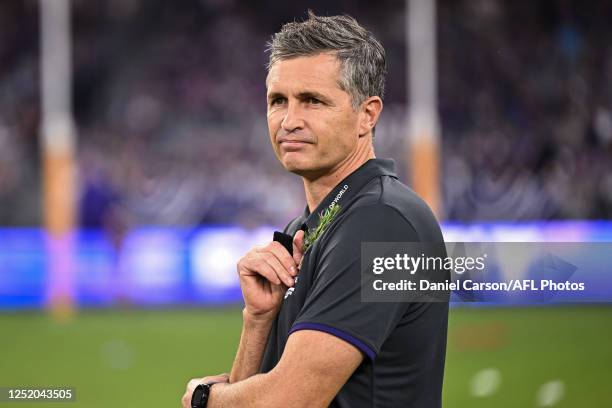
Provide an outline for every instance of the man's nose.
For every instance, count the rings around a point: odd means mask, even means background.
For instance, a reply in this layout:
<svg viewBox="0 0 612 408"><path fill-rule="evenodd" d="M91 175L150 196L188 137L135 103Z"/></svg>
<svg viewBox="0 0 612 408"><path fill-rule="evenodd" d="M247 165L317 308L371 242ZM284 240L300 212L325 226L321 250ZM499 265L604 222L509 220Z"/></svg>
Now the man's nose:
<svg viewBox="0 0 612 408"><path fill-rule="evenodd" d="M288 102L287 107L286 113L281 124L282 128L287 132L291 132L297 129L302 129L304 126L304 122L299 104L300 103L296 103Z"/></svg>

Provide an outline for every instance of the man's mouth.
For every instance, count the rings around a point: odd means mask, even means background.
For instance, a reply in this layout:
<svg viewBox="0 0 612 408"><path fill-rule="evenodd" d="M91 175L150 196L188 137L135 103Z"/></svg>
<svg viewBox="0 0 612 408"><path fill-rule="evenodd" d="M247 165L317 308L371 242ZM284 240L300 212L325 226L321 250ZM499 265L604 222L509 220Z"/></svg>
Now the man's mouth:
<svg viewBox="0 0 612 408"><path fill-rule="evenodd" d="M312 143L309 142L304 140L296 139L281 138L278 143L281 148L286 151L296 151L302 149L306 146Z"/></svg>

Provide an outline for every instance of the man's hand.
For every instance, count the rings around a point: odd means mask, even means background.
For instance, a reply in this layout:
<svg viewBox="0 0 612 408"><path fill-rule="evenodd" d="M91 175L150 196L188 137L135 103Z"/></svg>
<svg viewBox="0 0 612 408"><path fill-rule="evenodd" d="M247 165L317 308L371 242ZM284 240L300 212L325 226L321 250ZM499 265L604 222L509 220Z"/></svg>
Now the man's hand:
<svg viewBox="0 0 612 408"><path fill-rule="evenodd" d="M182 406L184 408L191 408L191 399L194 391L196 387L200 384L213 383L211 382L220 383L229 383L229 374L220 374L220 375L204 377L205 378L198 378L190 380L186 386L186 390L181 400Z"/></svg>
<svg viewBox="0 0 612 408"><path fill-rule="evenodd" d="M324 332L303 329L291 334L278 364L271 370L264 374L255 374L241 381L217 385L212 387L208 402L208 407L242 407L259 408L282 407L302 408L327 407L362 362L365 356L357 347L333 335ZM218 376L192 380L187 387L187 391L182 400L183 408L188 408L193 391L198 384L221 380L226 382L226 376Z"/></svg>
<svg viewBox="0 0 612 408"><path fill-rule="evenodd" d="M304 232L299 230L294 237L293 248L293 258L289 253L279 242L271 242L264 246L253 248L243 257L239 261L237 266L246 312L253 317L268 319L275 317L283 299L286 289L294 285L294 277L299 273L297 269L302 259L303 238Z"/></svg>
<svg viewBox="0 0 612 408"><path fill-rule="evenodd" d="M293 257L295 262L298 266L299 271L303 257L304 238L305 234L303 230L298 230L294 236L293 245Z"/></svg>

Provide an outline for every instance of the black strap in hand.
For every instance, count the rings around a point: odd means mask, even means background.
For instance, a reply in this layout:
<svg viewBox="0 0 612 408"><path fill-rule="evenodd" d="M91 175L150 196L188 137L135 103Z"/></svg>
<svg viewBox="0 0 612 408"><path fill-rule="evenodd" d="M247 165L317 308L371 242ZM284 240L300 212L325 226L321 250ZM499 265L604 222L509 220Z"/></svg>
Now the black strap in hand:
<svg viewBox="0 0 612 408"><path fill-rule="evenodd" d="M288 251L291 256L293 256L293 237L290 235L283 233L284 232L275 231L273 237L273 241L279 242Z"/></svg>

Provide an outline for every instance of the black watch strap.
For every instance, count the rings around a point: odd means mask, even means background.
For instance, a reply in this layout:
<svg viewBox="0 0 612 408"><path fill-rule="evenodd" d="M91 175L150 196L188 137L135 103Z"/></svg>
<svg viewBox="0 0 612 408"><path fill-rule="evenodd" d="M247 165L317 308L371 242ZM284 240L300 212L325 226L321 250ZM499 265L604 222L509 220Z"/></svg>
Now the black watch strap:
<svg viewBox="0 0 612 408"><path fill-rule="evenodd" d="M211 386L217 382L210 382L212 383L200 384L193 391L191 402L191 408L206 408L209 397Z"/></svg>

